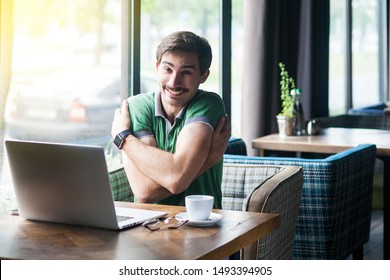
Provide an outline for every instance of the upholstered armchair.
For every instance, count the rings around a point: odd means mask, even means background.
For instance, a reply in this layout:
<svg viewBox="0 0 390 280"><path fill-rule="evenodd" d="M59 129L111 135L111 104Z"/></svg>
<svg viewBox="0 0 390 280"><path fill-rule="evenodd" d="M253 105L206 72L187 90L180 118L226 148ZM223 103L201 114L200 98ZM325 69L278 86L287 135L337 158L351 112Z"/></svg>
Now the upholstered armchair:
<svg viewBox="0 0 390 280"><path fill-rule="evenodd" d="M246 155L247 155L247 152L246 145L242 138L231 137L228 142L227 149L226 148L225 154Z"/></svg>
<svg viewBox="0 0 390 280"><path fill-rule="evenodd" d="M378 129L386 130L390 130L390 114L345 114L344 115L340 115L328 117L315 118L316 122L321 128L335 127L352 128Z"/></svg>
<svg viewBox="0 0 390 280"><path fill-rule="evenodd" d="M223 169L222 188L222 208L228 210L257 212L276 213L280 214L281 221L280 227L269 234L259 241L245 248L241 252L241 259L292 259L292 254L293 244L297 223L303 179L302 168L295 166L272 166L252 164L245 164L240 159L236 159L234 164L228 163L224 163Z"/></svg>
<svg viewBox="0 0 390 280"><path fill-rule="evenodd" d="M357 108L353 108L348 110L348 114L359 115L372 115L377 116L386 115L390 115L390 103L388 102L381 102L373 105Z"/></svg>
<svg viewBox="0 0 390 280"><path fill-rule="evenodd" d="M323 159L312 159L277 157L250 157L234 155L224 155L224 164L244 163L249 164L302 166L304 179L297 226L293 248L293 259L344 259L352 254L354 259L363 259L363 246L369 239L372 199L373 178L376 149L375 145L365 144L341 152Z"/></svg>

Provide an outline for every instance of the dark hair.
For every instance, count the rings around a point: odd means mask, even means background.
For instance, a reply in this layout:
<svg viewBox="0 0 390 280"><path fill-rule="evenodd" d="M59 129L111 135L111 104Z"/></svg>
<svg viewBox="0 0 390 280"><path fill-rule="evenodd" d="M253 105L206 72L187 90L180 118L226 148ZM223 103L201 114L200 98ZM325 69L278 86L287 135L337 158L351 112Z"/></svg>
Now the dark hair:
<svg viewBox="0 0 390 280"><path fill-rule="evenodd" d="M157 49L156 54L157 63L160 63L163 55L167 52L174 51L178 51L193 52L198 54L200 70L201 74L204 74L210 67L212 59L212 52L209 43L206 39L199 36L191 32L187 31L178 31L180 32L175 32L163 38Z"/></svg>

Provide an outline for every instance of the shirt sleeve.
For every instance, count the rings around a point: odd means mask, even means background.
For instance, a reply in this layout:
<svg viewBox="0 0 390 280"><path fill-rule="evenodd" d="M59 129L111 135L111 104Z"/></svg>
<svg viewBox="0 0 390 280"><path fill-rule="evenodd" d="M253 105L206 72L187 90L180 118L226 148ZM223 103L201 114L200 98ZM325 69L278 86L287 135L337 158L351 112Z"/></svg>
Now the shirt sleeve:
<svg viewBox="0 0 390 280"><path fill-rule="evenodd" d="M198 93L190 103L187 109L185 125L201 122L206 124L210 126L214 130L220 118L226 114L225 107L222 98L218 94L210 92L203 91L199 91Z"/></svg>
<svg viewBox="0 0 390 280"><path fill-rule="evenodd" d="M138 138L146 137L149 136L153 136L153 129L154 107L154 95L149 93L147 94L141 94L129 97L128 99L131 125L130 129L134 135Z"/></svg>

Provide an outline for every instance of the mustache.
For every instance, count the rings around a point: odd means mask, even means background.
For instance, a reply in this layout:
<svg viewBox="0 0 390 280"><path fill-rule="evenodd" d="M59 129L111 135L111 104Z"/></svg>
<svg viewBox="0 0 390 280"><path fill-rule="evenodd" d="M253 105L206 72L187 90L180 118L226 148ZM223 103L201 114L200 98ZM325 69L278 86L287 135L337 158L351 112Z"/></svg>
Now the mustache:
<svg viewBox="0 0 390 280"><path fill-rule="evenodd" d="M182 87L170 87L166 85L161 86L164 88L162 89L166 89L172 91L183 92L187 92L190 91L186 88Z"/></svg>

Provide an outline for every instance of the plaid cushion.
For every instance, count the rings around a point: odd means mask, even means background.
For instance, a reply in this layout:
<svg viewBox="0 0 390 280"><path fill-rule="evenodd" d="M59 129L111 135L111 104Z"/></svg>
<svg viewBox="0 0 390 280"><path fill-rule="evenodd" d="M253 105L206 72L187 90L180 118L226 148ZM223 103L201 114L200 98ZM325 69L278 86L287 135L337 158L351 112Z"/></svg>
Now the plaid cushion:
<svg viewBox="0 0 390 280"><path fill-rule="evenodd" d="M273 165L294 165L303 167L304 180L300 206L297 230L294 242L293 258L300 259L344 259L351 254L353 250L367 242L369 238L372 200L373 175L376 150L376 146L367 144L352 148L324 159L311 159L267 157L248 157L228 155L224 155L224 163L237 163Z"/></svg>
<svg viewBox="0 0 390 280"><path fill-rule="evenodd" d="M131 189L125 172L123 167L119 167L117 168L109 171L109 177L112 191L113 197L115 201L123 201L134 202L134 196Z"/></svg>
<svg viewBox="0 0 390 280"><path fill-rule="evenodd" d="M281 226L263 238L256 244L246 247L241 253L241 258L248 259L291 259L296 226L303 179L302 169L294 167L272 166L248 164L226 164L225 162L223 169L222 189L223 195L223 209L231 210L274 213L281 214Z"/></svg>
<svg viewBox="0 0 390 280"><path fill-rule="evenodd" d="M262 166L255 168L251 168L250 165L229 165L225 164L223 168L222 187L222 209L241 211L245 209L249 195L253 190L261 185L264 181L281 171L282 167L268 166L269 167Z"/></svg>

